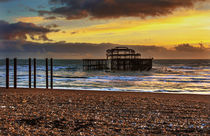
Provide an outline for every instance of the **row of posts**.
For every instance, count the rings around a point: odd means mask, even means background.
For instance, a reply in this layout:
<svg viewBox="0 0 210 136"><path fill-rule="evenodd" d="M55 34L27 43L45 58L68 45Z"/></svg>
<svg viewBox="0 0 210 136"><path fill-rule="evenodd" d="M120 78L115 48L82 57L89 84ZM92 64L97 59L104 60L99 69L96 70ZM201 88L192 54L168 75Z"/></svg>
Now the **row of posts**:
<svg viewBox="0 0 210 136"><path fill-rule="evenodd" d="M6 87L8 90L9 86L9 64L10 66L9 61L10 61L9 58L6 58ZM18 59L14 58L14 88L17 88L17 60ZM53 88L53 60L51 57L50 62L50 87L52 90ZM29 88L33 87L31 85L31 77L32 73L31 75L32 60L33 59L29 58L28 63L29 67L28 71L29 75ZM50 88L49 87L48 86L48 59L47 57L45 61L46 67L46 89ZM36 88L36 60L34 57L33 61L34 71L34 88Z"/></svg>

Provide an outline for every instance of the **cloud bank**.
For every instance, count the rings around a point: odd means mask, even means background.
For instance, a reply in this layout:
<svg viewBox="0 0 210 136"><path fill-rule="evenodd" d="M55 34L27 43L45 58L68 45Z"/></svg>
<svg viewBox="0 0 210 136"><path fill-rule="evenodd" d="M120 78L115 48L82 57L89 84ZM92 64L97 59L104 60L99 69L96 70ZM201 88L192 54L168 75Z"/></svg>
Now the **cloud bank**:
<svg viewBox="0 0 210 136"><path fill-rule="evenodd" d="M56 6L49 11L42 10L39 11L40 15L50 14L59 15L66 17L68 19L77 19L84 18L89 16L93 18L109 18L130 17L139 17L144 18L148 16L160 16L170 14L175 10L179 8L189 8L194 6L196 2L200 2L209 1L207 0L50 0L49 3Z"/></svg>
<svg viewBox="0 0 210 136"><path fill-rule="evenodd" d="M11 1L13 0L0 0L0 2L6 2Z"/></svg>
<svg viewBox="0 0 210 136"><path fill-rule="evenodd" d="M5 21L1 20L0 21L0 39L7 40L17 40L15 39L21 40L25 40L27 39L27 35L33 40L37 40L50 41L47 36L46 34L52 32L58 31L58 30L47 28L40 26L38 26L32 23L25 23L21 22L15 23L11 23L11 24Z"/></svg>
<svg viewBox="0 0 210 136"><path fill-rule="evenodd" d="M171 49L168 49L164 47L159 46L155 46L133 45L121 45L106 43L99 44L81 43L67 43L63 42L51 43L39 43L22 41L12 40L14 41L3 40L5 41L0 41L0 58L11 57L26 58L33 57L40 58L51 57L59 59L76 59L99 58L105 58L105 51L110 48L112 48L118 46L126 46L130 48L134 49L142 54L143 57L153 57L156 59L210 59L210 48L206 48L202 46L198 47L190 46L192 45L186 44L178 45Z"/></svg>

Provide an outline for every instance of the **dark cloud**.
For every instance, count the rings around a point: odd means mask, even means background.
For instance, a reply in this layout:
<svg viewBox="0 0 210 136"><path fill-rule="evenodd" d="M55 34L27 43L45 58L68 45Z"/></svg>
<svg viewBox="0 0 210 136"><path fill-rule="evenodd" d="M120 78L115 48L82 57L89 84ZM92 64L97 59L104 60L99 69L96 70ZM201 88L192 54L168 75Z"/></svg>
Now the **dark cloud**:
<svg viewBox="0 0 210 136"><path fill-rule="evenodd" d="M12 1L14 0L0 0L0 2L5 2Z"/></svg>
<svg viewBox="0 0 210 136"><path fill-rule="evenodd" d="M73 59L96 58L105 58L105 51L108 49L118 46L126 46L130 48L134 49L142 54L142 57L153 57L156 59L198 59L202 58L209 59L210 57L210 50L209 48L199 47L195 47L190 45L186 47L186 45L179 45L172 49L168 49L164 47L158 46L130 45L121 45L105 43L100 44L82 43L68 43L64 42L50 43L39 43L22 41L12 40L8 41L4 40L5 41L0 41L0 56L1 58L10 57L15 57L24 58L33 57L42 58L49 57L58 58ZM193 51L190 50L193 48Z"/></svg>
<svg viewBox="0 0 210 136"><path fill-rule="evenodd" d="M181 44L177 46L174 48L178 51L183 52L181 51L190 52L204 52L205 50L204 46L201 44L200 43L200 47L194 47L189 44Z"/></svg>
<svg viewBox="0 0 210 136"><path fill-rule="evenodd" d="M50 4L54 5L56 6L50 10L52 11L44 11L46 10L39 11L40 15L51 14L55 14L64 16L68 19L76 19L83 18L89 16L93 17L94 18L108 18L129 17L140 17L144 18L148 16L159 16L166 15L171 13L178 8L185 8L192 7L194 6L196 2L200 2L209 1L207 0L50 0Z"/></svg>
<svg viewBox="0 0 210 136"><path fill-rule="evenodd" d="M27 34L33 40L40 40L49 41L49 40L46 35L46 34L51 32L58 31L58 30L51 29L46 27L38 26L34 24L30 23L22 23L24 22L13 23L11 24L5 21L0 20L0 39L9 40L13 40L17 39L22 40L26 40L27 38Z"/></svg>
<svg viewBox="0 0 210 136"><path fill-rule="evenodd" d="M51 17L45 17L46 20L51 20L58 19L54 16L49 16Z"/></svg>
<svg viewBox="0 0 210 136"><path fill-rule="evenodd" d="M75 31L74 31L69 34L73 35L79 33Z"/></svg>
<svg viewBox="0 0 210 136"><path fill-rule="evenodd" d="M57 28L59 26L56 24L48 24L50 25L46 25L46 28L52 29L53 28Z"/></svg>

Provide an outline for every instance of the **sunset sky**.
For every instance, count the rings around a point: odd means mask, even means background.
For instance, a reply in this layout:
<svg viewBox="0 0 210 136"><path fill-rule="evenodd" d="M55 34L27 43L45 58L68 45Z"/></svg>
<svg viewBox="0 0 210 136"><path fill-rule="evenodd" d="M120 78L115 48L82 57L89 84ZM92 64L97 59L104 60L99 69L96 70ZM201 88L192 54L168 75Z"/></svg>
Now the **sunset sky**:
<svg viewBox="0 0 210 136"><path fill-rule="evenodd" d="M104 57L101 53L105 54L103 50L116 46L128 46L133 48L142 53L144 57L152 56L159 59L171 58L202 59L210 59L210 0L0 0L0 46L1 58L9 56L16 57L28 57L32 56L37 57L74 58L81 58Z"/></svg>

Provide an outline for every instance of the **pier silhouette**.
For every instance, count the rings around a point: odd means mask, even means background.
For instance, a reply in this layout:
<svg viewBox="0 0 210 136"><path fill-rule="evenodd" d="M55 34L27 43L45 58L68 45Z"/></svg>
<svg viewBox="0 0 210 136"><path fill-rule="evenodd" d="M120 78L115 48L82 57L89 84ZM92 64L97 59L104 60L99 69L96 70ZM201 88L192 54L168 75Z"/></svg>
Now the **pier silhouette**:
<svg viewBox="0 0 210 136"><path fill-rule="evenodd" d="M140 53L136 53L135 50L127 48L128 47L117 47L110 49L106 50L106 59L83 59L83 69L86 70L99 70L122 71L147 71L152 69L152 64L153 58L141 58L141 54Z"/></svg>

